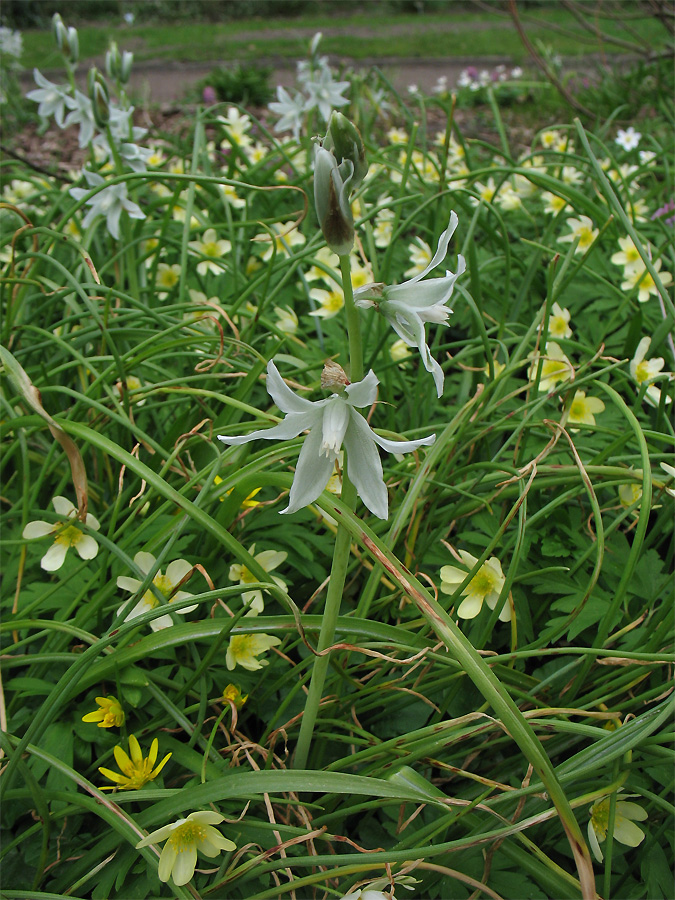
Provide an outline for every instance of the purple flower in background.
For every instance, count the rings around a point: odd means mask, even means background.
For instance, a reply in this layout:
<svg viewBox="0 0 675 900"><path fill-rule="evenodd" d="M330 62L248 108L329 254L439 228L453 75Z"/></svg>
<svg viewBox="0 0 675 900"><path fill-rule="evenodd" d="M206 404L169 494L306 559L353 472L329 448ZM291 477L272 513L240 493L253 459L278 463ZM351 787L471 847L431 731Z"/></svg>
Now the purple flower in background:
<svg viewBox="0 0 675 900"><path fill-rule="evenodd" d="M661 207L654 212L650 218L651 221L662 217L668 213L675 211L675 200L670 200L665 206ZM670 225L675 224L675 215L665 220L665 224Z"/></svg>
<svg viewBox="0 0 675 900"><path fill-rule="evenodd" d="M216 91L212 86L208 85L204 87L202 97L204 103L208 105L214 104L217 99Z"/></svg>

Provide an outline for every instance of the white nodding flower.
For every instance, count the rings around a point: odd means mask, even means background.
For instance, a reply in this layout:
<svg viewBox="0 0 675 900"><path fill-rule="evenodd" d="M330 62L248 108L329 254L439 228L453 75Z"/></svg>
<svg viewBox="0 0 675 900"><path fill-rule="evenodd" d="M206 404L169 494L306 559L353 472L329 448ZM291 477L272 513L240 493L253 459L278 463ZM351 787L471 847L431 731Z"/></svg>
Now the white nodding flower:
<svg viewBox="0 0 675 900"><path fill-rule="evenodd" d="M82 222L83 227L87 228L96 217L100 215L105 216L107 229L115 239L119 239L119 224L122 211L125 210L131 218L142 219L146 216L136 203L128 199L126 183L122 182L105 188L92 196L86 201L86 205L91 207ZM105 184L105 178L87 169L83 169L83 174L90 187L96 187ZM71 188L69 192L72 197L79 200L88 195L90 190L82 188Z"/></svg>
<svg viewBox="0 0 675 900"><path fill-rule="evenodd" d="M436 252L426 268L409 280L399 285L371 284L358 289L353 294L357 306L364 308L376 305L397 334L409 347L418 347L425 369L432 374L439 398L443 393L444 374L442 368L432 356L426 341L425 326L427 322L445 324L452 311L446 305L453 292L455 280L465 271L465 259L459 254L456 274L446 270L445 277L422 280L427 274L439 265L446 255L449 243L458 223L457 215L452 211L448 228L441 234Z"/></svg>
<svg viewBox="0 0 675 900"><path fill-rule="evenodd" d="M225 820L223 815L209 810L190 813L186 818L180 818L173 823L159 828L136 844L136 850L159 842L166 841L159 860L158 875L160 881L167 882L173 877L174 884L180 886L188 883L192 877L197 863L197 851L210 858L218 856L221 851L231 851L236 849L236 845L220 833L214 826Z"/></svg>
<svg viewBox="0 0 675 900"><path fill-rule="evenodd" d="M391 453L407 453L434 442L435 435L412 441L395 441L382 438L374 432L357 408L370 407L375 401L379 382L372 370L360 382L339 384L336 378L329 386L342 387L342 391L320 401L310 401L297 395L285 384L272 360L267 368L267 390L278 408L286 414L282 422L270 428L258 430L243 436L218 435L219 439L227 444L239 445L258 439L290 440L306 430L310 431L301 449L287 508L281 512L292 513L314 502L326 487L333 472L335 461L342 446L347 450L347 472L364 504L377 517L386 519L388 515L388 499L381 462L376 445Z"/></svg>

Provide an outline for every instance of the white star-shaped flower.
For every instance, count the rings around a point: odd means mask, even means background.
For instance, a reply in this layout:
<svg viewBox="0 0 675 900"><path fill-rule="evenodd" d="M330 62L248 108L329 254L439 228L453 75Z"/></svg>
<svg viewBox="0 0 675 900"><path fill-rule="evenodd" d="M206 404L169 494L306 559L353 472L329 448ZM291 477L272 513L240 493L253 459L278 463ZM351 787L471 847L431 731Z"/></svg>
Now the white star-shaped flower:
<svg viewBox="0 0 675 900"><path fill-rule="evenodd" d="M407 453L434 442L435 435L412 441L392 441L381 437L374 432L357 408L370 407L375 401L379 382L372 370L359 382L345 383L341 392L319 401L310 401L295 394L284 382L272 360L267 365L267 390L279 409L286 414L284 420L277 425L241 436L217 435L226 444L240 445L258 439L291 440L305 430L309 430L299 455L295 476L289 496L289 505L282 513L292 513L314 502L325 488L333 472L335 461L342 446L347 450L347 473L367 508L379 518L386 519L388 515L388 499L381 462L376 445L391 453Z"/></svg>

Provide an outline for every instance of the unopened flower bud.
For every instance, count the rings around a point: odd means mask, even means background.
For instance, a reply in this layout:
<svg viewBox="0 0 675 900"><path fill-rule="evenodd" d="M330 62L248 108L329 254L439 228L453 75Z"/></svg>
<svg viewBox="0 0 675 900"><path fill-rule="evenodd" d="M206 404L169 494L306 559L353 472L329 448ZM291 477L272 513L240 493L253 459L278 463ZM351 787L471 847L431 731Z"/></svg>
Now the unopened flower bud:
<svg viewBox="0 0 675 900"><path fill-rule="evenodd" d="M88 79L88 85L89 95L92 105L92 110L95 122L99 128L105 129L110 119L110 103L108 87L102 75L95 67L89 70Z"/></svg>
<svg viewBox="0 0 675 900"><path fill-rule="evenodd" d="M73 65L77 64L79 57L79 40L78 33L75 27L71 26L67 30L66 36L64 40L62 49L69 62Z"/></svg>
<svg viewBox="0 0 675 900"><path fill-rule="evenodd" d="M67 39L67 32L65 26L59 13L54 13L52 20L52 30L59 50L63 50L64 39Z"/></svg>
<svg viewBox="0 0 675 900"><path fill-rule="evenodd" d="M314 182L315 205L319 224L329 248L339 256L349 255L354 242L354 231L353 218L349 200L349 193L353 169L351 162L345 161L339 168L333 153L323 148L317 148L315 159Z"/></svg>
<svg viewBox="0 0 675 900"><path fill-rule="evenodd" d="M128 51L123 51L121 59L119 75L119 79L122 84L126 84L129 80L134 57L132 52Z"/></svg>
<svg viewBox="0 0 675 900"><path fill-rule="evenodd" d="M119 79L120 63L120 55L118 47L115 41L112 41L105 55L105 67L107 75L111 78L115 79Z"/></svg>
<svg viewBox="0 0 675 900"><path fill-rule="evenodd" d="M339 166L347 159L352 163L354 172L350 186L352 191L356 190L368 172L369 165L366 158L364 145L359 130L341 113L333 110L322 146L333 153Z"/></svg>

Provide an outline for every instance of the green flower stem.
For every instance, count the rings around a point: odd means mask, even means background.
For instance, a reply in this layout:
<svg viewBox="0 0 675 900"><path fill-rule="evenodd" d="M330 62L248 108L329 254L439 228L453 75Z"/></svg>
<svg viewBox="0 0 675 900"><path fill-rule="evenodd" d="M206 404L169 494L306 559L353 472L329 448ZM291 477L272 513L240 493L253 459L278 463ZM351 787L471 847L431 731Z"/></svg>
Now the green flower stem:
<svg viewBox="0 0 675 900"><path fill-rule="evenodd" d="M355 307L351 277L351 267L349 255L340 256L340 265L347 323L350 368L349 377L352 382L360 381L363 377L363 363L362 342L359 315L357 308Z"/></svg>
<svg viewBox="0 0 675 900"><path fill-rule="evenodd" d="M351 537L342 525L338 526L323 619L317 649L320 654L333 644L349 561ZM315 658L293 763L295 769L305 769L326 675L330 661L330 652ZM349 255L342 255L340 261L348 333L351 381L360 381L363 376L362 344L358 311L354 304ZM343 471L341 500L353 512L356 502L356 489L347 476L346 465Z"/></svg>

